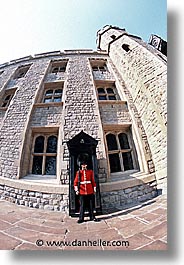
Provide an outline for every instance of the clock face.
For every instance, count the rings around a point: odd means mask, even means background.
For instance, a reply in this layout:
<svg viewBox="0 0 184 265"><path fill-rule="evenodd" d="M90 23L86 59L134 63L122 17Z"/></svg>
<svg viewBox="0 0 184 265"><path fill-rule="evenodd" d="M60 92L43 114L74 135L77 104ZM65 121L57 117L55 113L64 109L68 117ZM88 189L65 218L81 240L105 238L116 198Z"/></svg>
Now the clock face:
<svg viewBox="0 0 184 265"><path fill-rule="evenodd" d="M154 46L156 48L160 47L159 46L160 39L156 36L153 36L151 42L152 46Z"/></svg>

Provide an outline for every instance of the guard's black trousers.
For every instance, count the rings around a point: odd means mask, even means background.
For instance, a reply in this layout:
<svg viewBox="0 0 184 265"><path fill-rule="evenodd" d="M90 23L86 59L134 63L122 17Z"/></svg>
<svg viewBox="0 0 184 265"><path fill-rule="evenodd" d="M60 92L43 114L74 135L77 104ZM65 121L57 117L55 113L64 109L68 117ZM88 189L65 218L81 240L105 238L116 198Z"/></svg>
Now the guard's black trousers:
<svg viewBox="0 0 184 265"><path fill-rule="evenodd" d="M90 195L80 195L80 209L79 220L84 221L84 215L86 209L87 211L88 209L89 213L90 220L93 220L95 217L93 211L93 201L94 195L92 194Z"/></svg>

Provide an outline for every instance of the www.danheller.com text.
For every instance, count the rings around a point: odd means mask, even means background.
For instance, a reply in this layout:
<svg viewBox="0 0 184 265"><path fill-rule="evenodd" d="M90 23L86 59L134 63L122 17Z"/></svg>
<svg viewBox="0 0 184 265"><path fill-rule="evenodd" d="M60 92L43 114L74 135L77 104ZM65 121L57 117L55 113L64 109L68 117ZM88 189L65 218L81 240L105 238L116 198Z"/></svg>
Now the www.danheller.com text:
<svg viewBox="0 0 184 265"><path fill-rule="evenodd" d="M115 240L109 241L100 239L94 240L81 240L75 239L71 241L58 241L54 240L50 241L39 239L36 241L36 245L40 247L44 246L49 247L71 247L109 247L113 246L118 247L123 247L128 248L130 244L129 245L129 241L121 240Z"/></svg>

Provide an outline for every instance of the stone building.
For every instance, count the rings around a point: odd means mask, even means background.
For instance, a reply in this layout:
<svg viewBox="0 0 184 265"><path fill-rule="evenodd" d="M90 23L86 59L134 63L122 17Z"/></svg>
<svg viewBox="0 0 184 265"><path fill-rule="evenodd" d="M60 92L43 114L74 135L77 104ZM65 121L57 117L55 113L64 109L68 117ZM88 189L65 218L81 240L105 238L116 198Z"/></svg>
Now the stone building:
<svg viewBox="0 0 184 265"><path fill-rule="evenodd" d="M58 211L69 211L70 215L77 213L77 201L73 189L73 179L78 168L78 162L81 156L85 156L88 160L88 166L94 170L98 189L95 200L96 210L100 212L113 209L122 209L136 203L152 198L161 192L166 193L167 133L166 129L167 121L167 103L166 99L167 87L167 69L166 56L145 42L139 37L129 34L123 29L112 26L106 26L97 32L97 50L70 50L49 52L25 57L0 65L0 197L18 204L32 207Z"/></svg>

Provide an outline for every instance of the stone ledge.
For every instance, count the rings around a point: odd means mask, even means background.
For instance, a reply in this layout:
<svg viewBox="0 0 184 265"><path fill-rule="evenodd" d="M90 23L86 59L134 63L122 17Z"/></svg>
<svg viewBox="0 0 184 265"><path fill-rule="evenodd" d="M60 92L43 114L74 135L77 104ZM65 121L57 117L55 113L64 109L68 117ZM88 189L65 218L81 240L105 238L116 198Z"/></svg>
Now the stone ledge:
<svg viewBox="0 0 184 265"><path fill-rule="evenodd" d="M119 100L99 100L98 103L100 105L110 105L115 104L126 105L127 103L127 101Z"/></svg>
<svg viewBox="0 0 184 265"><path fill-rule="evenodd" d="M9 108L7 107L0 107L0 111L4 111L4 112Z"/></svg>
<svg viewBox="0 0 184 265"><path fill-rule="evenodd" d="M117 181L116 182L102 183L100 184L100 188L101 192L106 192L122 190L136 186L146 184L152 182L156 180L155 173L153 174L151 174L138 177L134 177L130 179Z"/></svg>
<svg viewBox="0 0 184 265"><path fill-rule="evenodd" d="M0 177L0 184L2 185L6 185L14 188L26 190L32 191L36 191L45 193L56 194L68 194L69 190L69 189L68 185L55 184L43 183L33 183L33 181L23 180L14 180L6 178Z"/></svg>
<svg viewBox="0 0 184 265"><path fill-rule="evenodd" d="M44 108L51 107L63 106L63 102L50 102L48 103L35 103L33 107L35 108L40 107Z"/></svg>

